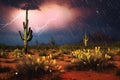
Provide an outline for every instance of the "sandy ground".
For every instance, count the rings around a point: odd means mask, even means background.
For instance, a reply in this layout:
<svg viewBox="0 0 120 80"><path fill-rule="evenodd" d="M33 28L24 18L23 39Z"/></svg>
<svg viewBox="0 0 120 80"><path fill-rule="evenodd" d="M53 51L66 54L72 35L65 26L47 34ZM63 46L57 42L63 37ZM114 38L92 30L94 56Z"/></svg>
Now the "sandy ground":
<svg viewBox="0 0 120 80"><path fill-rule="evenodd" d="M92 70L88 71L82 71L70 70L66 70L66 68L68 65L72 65L68 62L67 63L64 59L64 61L58 61L60 65L62 65L65 70L65 72L60 76L64 79L62 80L120 80L120 76L116 76L115 73L116 73L115 69L111 70L110 69L108 70L102 71L104 72L100 72L90 71ZM115 65L119 68L120 68L120 56L115 56L116 61L114 61ZM66 58L67 60L69 59L67 58Z"/></svg>
<svg viewBox="0 0 120 80"><path fill-rule="evenodd" d="M99 72L91 71L92 70L88 71L84 71L70 70L66 70L66 67L69 65L71 65L69 56L71 55L64 55L64 56L63 60L61 60L57 59L57 61L58 65L62 65L62 66L65 71L62 73L61 72L60 78L61 76L62 80L120 80L120 76L116 76L115 74L115 70L114 69L112 70L107 70L103 72ZM15 60L14 57L10 57L12 58L0 58L0 67L3 68L8 67L12 70L16 71L16 67L18 64L22 64L22 61L18 59L19 60ZM3 72L5 73L0 73L0 80L5 79L6 79L6 76L9 76L10 72ZM120 67L120 56L115 56L115 60L116 59L114 62L119 69ZM36 79L34 80L38 80L40 79ZM45 80L44 78L43 80Z"/></svg>

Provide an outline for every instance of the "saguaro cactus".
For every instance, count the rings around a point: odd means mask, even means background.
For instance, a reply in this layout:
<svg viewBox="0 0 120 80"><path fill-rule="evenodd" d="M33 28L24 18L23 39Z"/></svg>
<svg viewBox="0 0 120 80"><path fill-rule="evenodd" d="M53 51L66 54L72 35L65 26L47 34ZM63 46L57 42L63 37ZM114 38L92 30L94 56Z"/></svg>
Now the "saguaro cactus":
<svg viewBox="0 0 120 80"><path fill-rule="evenodd" d="M85 47L87 46L88 38L86 34L86 32L83 38L83 42Z"/></svg>
<svg viewBox="0 0 120 80"><path fill-rule="evenodd" d="M32 37L33 37L31 28L29 26L29 30L28 27L28 9L26 9L26 19L24 23L23 21L23 25L24 33L23 38L20 31L19 32L20 37L24 42L24 52L27 53L27 50L28 42L31 41Z"/></svg>
<svg viewBox="0 0 120 80"><path fill-rule="evenodd" d="M55 41L53 37L51 37L50 45L53 47L55 46Z"/></svg>

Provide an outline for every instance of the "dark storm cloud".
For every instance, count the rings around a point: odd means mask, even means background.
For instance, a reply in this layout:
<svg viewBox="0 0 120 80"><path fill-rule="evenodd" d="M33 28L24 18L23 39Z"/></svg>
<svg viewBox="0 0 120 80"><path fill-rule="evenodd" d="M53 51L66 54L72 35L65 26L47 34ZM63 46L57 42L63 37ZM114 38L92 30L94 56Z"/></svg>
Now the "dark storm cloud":
<svg viewBox="0 0 120 80"><path fill-rule="evenodd" d="M59 4L57 5L64 6L71 9L72 8L79 8L76 10L80 10L83 14L84 11L85 15L85 16L86 17L82 16L77 17L75 22L70 24L70 27L66 30L60 31L55 33L55 31L52 31L51 35L50 32L46 32L46 34L42 34L40 37L40 39L38 38L32 40L34 44L34 40L38 39L39 40L42 42L49 42L50 36L55 36L56 42L61 43L70 42L68 41L75 42L80 41L82 34L84 34L84 32L91 34L95 32L102 32L110 36L110 37L120 39L120 19L120 0L0 0L0 11L1 9L0 16L0 23L4 23L7 22L6 19L7 17L5 16L9 15L10 12L12 12L12 8L9 7L13 7L21 9L25 9L27 7L30 9L34 10L35 9L39 9L39 6L41 6L45 4L45 6L49 4L52 3ZM3 43L18 44L22 44L21 40L18 38L18 34L13 34L13 32L9 33L11 32L8 30L5 31L7 32L2 33L2 31L0 31L0 42ZM86 15L87 14L89 13L90 10L92 13L89 17L87 16ZM0 25L1 28L3 26L1 25ZM62 39L63 41L63 42L61 41ZM83 9L78 9L81 8ZM48 4L46 4L47 2ZM81 28L82 26L82 30Z"/></svg>
<svg viewBox="0 0 120 80"><path fill-rule="evenodd" d="M7 6L15 7L18 8L25 9L26 7L30 9L39 9L39 7L40 5L46 3L44 2L52 3L50 2L58 4L62 6L64 5L62 4L66 4L72 8L77 7L88 7L89 5L88 6L88 1L86 0L0 0L0 4Z"/></svg>
<svg viewBox="0 0 120 80"><path fill-rule="evenodd" d="M27 8L32 9L39 9L39 5L45 0L0 0L0 4L1 4L5 6L9 6L23 9Z"/></svg>
<svg viewBox="0 0 120 80"><path fill-rule="evenodd" d="M71 5L71 8L77 7L81 7L84 8L89 7L88 1L86 0L70 0L71 2L70 1Z"/></svg>
<svg viewBox="0 0 120 80"><path fill-rule="evenodd" d="M116 27L119 26L120 20L120 11L119 13L120 9L120 1L118 0L105 0L107 1L103 1L100 6L98 6L99 11L100 11L102 16L102 20L106 22L112 26Z"/></svg>

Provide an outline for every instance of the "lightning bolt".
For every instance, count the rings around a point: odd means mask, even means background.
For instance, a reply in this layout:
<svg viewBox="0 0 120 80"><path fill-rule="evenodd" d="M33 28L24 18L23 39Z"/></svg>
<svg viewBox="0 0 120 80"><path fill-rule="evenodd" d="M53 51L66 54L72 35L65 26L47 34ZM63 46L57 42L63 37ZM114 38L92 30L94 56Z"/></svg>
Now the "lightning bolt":
<svg viewBox="0 0 120 80"><path fill-rule="evenodd" d="M51 23L52 21L55 21L57 17L57 15L54 17L48 20L45 24L44 24L35 31L36 33L38 33L38 38L41 33L45 32L47 30L49 24ZM17 16L9 22L5 24L0 24L2 27L0 28L0 31L3 31L6 30L6 28L8 25L10 25L15 22L17 19L20 18L24 13L21 12L21 13L18 14ZM34 28L35 28L35 27ZM35 29L34 30L35 30Z"/></svg>
<svg viewBox="0 0 120 80"><path fill-rule="evenodd" d="M38 32L38 36L39 38L40 34L47 30L48 24L52 22L53 21L55 21L57 16L56 17L49 19L43 26L38 29L37 34Z"/></svg>
<svg viewBox="0 0 120 80"><path fill-rule="evenodd" d="M22 16L24 13L20 12L22 13L20 13L13 19L9 22L5 24L0 24L1 28L0 27L0 31L4 31L8 29L5 28L9 26L7 25L10 25L15 22L18 18ZM15 38L12 36L11 39L16 43L17 43Z"/></svg>
<svg viewBox="0 0 120 80"><path fill-rule="evenodd" d="M7 26L12 24L14 22L20 17L21 17L23 13L22 12L20 13L13 19L9 22L5 24L1 24L0 25L2 25L2 27L0 29L0 31L4 31Z"/></svg>

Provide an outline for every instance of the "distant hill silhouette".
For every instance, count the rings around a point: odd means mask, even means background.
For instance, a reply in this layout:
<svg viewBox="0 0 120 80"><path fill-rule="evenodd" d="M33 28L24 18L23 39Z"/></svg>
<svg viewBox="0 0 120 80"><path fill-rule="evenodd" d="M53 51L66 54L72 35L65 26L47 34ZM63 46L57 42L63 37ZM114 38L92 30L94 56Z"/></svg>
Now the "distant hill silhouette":
<svg viewBox="0 0 120 80"><path fill-rule="evenodd" d="M94 34L89 35L87 34L89 40L88 41L88 45L101 44L105 45L106 44L113 44L117 42L118 41L111 38L107 35L103 33L99 32L95 32ZM77 45L75 46L80 45L84 45L83 42L83 38L80 42L70 43L68 44L71 45Z"/></svg>
<svg viewBox="0 0 120 80"><path fill-rule="evenodd" d="M88 36L89 37L89 41L87 42L92 43L110 43L114 41L113 39L112 39L107 35L100 32L97 32L93 34Z"/></svg>

